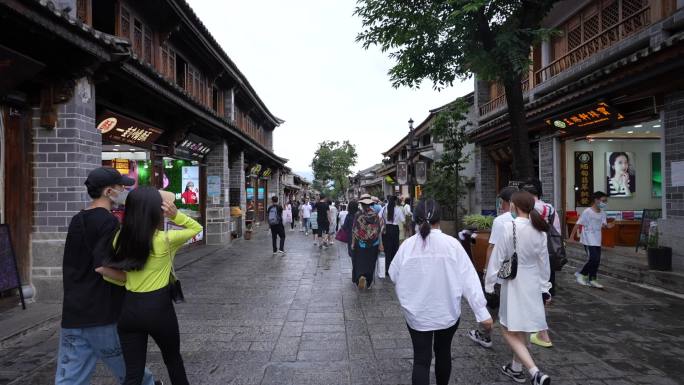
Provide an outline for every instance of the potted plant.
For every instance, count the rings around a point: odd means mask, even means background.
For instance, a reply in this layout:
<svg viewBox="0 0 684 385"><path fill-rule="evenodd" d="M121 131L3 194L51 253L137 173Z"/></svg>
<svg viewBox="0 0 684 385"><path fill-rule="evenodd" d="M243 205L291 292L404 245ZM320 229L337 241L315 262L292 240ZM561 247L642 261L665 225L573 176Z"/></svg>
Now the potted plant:
<svg viewBox="0 0 684 385"><path fill-rule="evenodd" d="M486 266L486 255L489 244L489 239L493 223L494 217L476 214L472 215L468 215L463 218L463 223L466 228L474 229L475 233L475 243L472 250L473 261L477 272L482 273Z"/></svg>
<svg viewBox="0 0 684 385"><path fill-rule="evenodd" d="M668 271L672 271L672 249L669 247L659 246L659 232L657 228L657 221L652 221L649 228L649 233L647 245L647 251L648 265L650 270Z"/></svg>

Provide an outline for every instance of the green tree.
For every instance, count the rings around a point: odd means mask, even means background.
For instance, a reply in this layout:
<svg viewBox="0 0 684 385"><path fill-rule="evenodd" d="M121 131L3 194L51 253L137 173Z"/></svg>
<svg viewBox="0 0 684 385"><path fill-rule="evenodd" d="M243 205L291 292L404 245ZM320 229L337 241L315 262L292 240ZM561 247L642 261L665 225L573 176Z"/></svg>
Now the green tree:
<svg viewBox="0 0 684 385"><path fill-rule="evenodd" d="M397 62L388 72L394 86L419 87L423 79L429 79L437 90L453 84L454 80L468 78L473 74L484 80L501 82L505 89L511 133L510 143L513 155L513 172L516 179L534 176L533 162L529 148L528 130L524 111L523 92L521 82L529 71L531 46L549 37L553 31L540 27L541 20L558 0L359 0L354 14L362 18L363 30L356 38L366 49L372 45L377 45Z"/></svg>
<svg viewBox="0 0 684 385"><path fill-rule="evenodd" d="M311 165L314 175L314 187L320 191L324 192L333 197L338 197L345 192L349 185L349 177L352 173L351 168L356 165L357 157L356 147L348 141L341 142L335 141L323 141L319 146L314 155Z"/></svg>
<svg viewBox="0 0 684 385"><path fill-rule="evenodd" d="M461 199L465 193L465 182L460 173L465 169L464 165L468 162L470 155L465 149L468 143L466 128L472 124L467 120L468 104L464 99L460 98L438 114L431 128L431 133L437 142L441 142L444 148L441 158L433 163L430 177L424 188L424 193L438 201L446 213L450 213L454 218L448 218L458 222L459 218L458 210Z"/></svg>

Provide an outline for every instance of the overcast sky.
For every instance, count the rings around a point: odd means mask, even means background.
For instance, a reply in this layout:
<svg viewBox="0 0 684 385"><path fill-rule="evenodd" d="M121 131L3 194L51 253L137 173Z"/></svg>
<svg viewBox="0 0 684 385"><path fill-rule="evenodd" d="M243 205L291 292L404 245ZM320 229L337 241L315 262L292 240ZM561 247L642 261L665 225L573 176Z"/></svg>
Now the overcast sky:
<svg viewBox="0 0 684 385"><path fill-rule="evenodd" d="M288 166L298 173L309 173L311 160L318 143L327 140L347 140L356 145L359 156L355 171L368 167L382 160L381 152L386 151L408 132L407 120L412 117L417 124L427 116L428 110L442 105L472 90L472 79L440 92L433 91L431 83L425 81L420 90L392 88L387 72L392 67L392 61L376 47L366 51L354 40L361 27L361 21L353 15L356 0L234 0L226 1L204 0L188 0L197 14L255 89L270 110L286 122L274 131L274 149L276 154L289 159Z"/></svg>

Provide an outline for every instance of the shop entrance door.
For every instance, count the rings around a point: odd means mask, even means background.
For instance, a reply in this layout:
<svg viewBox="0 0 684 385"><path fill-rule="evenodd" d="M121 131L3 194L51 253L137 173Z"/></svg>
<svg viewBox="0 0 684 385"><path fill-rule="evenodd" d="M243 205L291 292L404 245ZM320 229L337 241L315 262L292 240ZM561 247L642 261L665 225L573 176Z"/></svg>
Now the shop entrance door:
<svg viewBox="0 0 684 385"><path fill-rule="evenodd" d="M3 206L3 222L9 225L19 270L22 282L28 282L30 265L29 256L29 246L33 214L32 210L33 206L31 156L32 149L31 136L31 121L30 110L11 107L0 108L2 116L4 136L2 149L10 148L14 150L0 153L3 157L4 169L2 174Z"/></svg>

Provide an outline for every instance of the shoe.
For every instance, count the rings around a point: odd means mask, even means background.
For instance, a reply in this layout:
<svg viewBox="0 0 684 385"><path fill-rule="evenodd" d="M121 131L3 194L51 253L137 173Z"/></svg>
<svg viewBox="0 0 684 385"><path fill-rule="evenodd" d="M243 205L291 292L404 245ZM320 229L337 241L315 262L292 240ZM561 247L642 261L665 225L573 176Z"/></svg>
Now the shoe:
<svg viewBox="0 0 684 385"><path fill-rule="evenodd" d="M576 272L575 275L577 283L583 286L587 286L589 285L588 281L588 277L578 272Z"/></svg>
<svg viewBox="0 0 684 385"><path fill-rule="evenodd" d="M164 385L163 381L161 380L155 380L154 383L154 385Z"/></svg>
<svg viewBox="0 0 684 385"><path fill-rule="evenodd" d="M595 288L602 289L605 287L601 284L595 279L593 280L588 281L588 285Z"/></svg>
<svg viewBox="0 0 684 385"><path fill-rule="evenodd" d="M313 243L314 246L317 246L318 244L317 240L316 242L315 240Z"/></svg>
<svg viewBox="0 0 684 385"><path fill-rule="evenodd" d="M280 249L277 253L280 255L284 255L283 256L287 253L285 251L281 250Z"/></svg>
<svg viewBox="0 0 684 385"><path fill-rule="evenodd" d="M278 253L279 252L275 251L271 254L274 256L278 255Z"/></svg>
<svg viewBox="0 0 684 385"><path fill-rule="evenodd" d="M365 289L367 285L367 281L365 276L361 276L359 279L358 284L358 288L361 289Z"/></svg>
<svg viewBox="0 0 684 385"><path fill-rule="evenodd" d="M501 372L518 383L522 383L526 382L527 379L523 371L514 371L512 368L510 362L502 367L501 368Z"/></svg>
<svg viewBox="0 0 684 385"><path fill-rule="evenodd" d="M480 331L476 329L468 332L467 336L474 342L480 345L485 348L490 348L492 347L492 343L491 338L481 333L480 332Z"/></svg>
<svg viewBox="0 0 684 385"><path fill-rule="evenodd" d="M531 382L532 385L549 385L551 384L551 380L549 376L540 371L538 371L532 379Z"/></svg>
<svg viewBox="0 0 684 385"><path fill-rule="evenodd" d="M553 346L552 342L546 341L543 340L539 338L538 333L532 333L530 336L530 341L531 343L541 347L548 348L554 347Z"/></svg>

